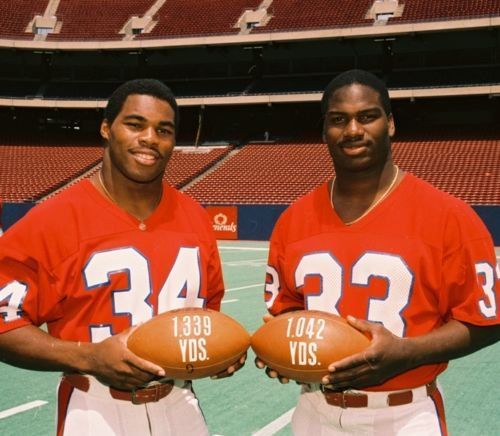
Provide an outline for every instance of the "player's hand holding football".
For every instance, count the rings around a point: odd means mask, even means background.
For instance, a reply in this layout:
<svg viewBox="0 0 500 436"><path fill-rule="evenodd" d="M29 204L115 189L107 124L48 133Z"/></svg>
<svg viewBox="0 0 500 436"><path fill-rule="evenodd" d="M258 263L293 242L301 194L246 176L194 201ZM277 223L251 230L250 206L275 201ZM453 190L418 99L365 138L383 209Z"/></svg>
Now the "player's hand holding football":
<svg viewBox="0 0 500 436"><path fill-rule="evenodd" d="M244 365L246 361L247 355L246 351L240 358L239 360L225 370L213 376L211 376L211 379L220 379L230 377L237 371L241 369Z"/></svg>
<svg viewBox="0 0 500 436"><path fill-rule="evenodd" d="M89 369L84 372L94 376L104 384L123 390L130 390L150 381L156 377L162 377L166 374L162 368L155 364L139 357L127 348L127 339L136 327L126 330L101 342L93 344L81 344L82 347L88 347L89 351Z"/></svg>
<svg viewBox="0 0 500 436"><path fill-rule="evenodd" d="M350 388L361 388L376 385L395 375L411 368L411 364L407 340L394 335L382 325L348 316L347 321L354 327L364 333L368 333L372 338L370 346L361 352L330 364L328 368L330 373L321 380L327 388L338 391Z"/></svg>
<svg viewBox="0 0 500 436"><path fill-rule="evenodd" d="M276 378L278 379L280 383L285 384L289 383L289 379L280 375L278 372L271 368L266 366L266 365L262 360L257 357L255 359L255 364L257 368L262 369L266 368L265 369L267 376L271 378ZM266 314L263 316L263 320L265 323L270 321L270 320L274 318L274 316L270 314Z"/></svg>

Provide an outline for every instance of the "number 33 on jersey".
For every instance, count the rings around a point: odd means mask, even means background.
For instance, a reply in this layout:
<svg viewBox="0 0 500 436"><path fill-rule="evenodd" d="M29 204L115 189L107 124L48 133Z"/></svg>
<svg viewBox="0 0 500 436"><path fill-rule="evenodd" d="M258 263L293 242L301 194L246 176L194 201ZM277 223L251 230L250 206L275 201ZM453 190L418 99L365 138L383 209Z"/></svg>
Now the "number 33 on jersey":
<svg viewBox="0 0 500 436"><path fill-rule="evenodd" d="M452 318L479 325L494 323L498 316L498 269L491 239L481 221L468 206L434 189L410 175L406 175L401 185L384 203L365 219L351 226L343 224L329 206L327 184L292 205L280 218L272 237L265 290L266 302L271 313L275 314L292 309L322 310L343 316L350 315L382 324L393 333L401 337L425 334ZM440 201L443 208L415 208L413 204L426 204Z"/></svg>

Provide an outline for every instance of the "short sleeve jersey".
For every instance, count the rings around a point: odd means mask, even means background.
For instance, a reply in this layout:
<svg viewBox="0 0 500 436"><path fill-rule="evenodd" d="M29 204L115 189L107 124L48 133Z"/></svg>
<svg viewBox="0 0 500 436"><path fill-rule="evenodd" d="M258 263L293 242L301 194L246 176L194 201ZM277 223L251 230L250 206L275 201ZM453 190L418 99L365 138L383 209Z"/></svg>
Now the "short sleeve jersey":
<svg viewBox="0 0 500 436"><path fill-rule="evenodd" d="M55 197L34 208L4 234L0 241L0 333L29 324L40 326L46 322L50 334L61 339L97 342L166 310L184 307L205 307L218 310L224 290L219 255L208 216L201 206L187 196L164 183L162 199L153 214L141 226L139 221L105 198L88 180L84 180Z"/></svg>
<svg viewBox="0 0 500 436"><path fill-rule="evenodd" d="M453 319L481 326L500 323L498 310L499 298L498 270L491 237L480 219L469 206L410 174L406 174L403 180L389 196L366 216L351 225L344 224L332 208L326 183L299 200L285 211L278 221L272 235L266 279L265 298L269 311L275 315L286 311L305 309L326 311L343 316L352 315L359 318L381 323L393 333L401 337L412 337L426 334ZM371 390L395 390L415 387L429 382L445 369L446 364L422 366L390 379Z"/></svg>

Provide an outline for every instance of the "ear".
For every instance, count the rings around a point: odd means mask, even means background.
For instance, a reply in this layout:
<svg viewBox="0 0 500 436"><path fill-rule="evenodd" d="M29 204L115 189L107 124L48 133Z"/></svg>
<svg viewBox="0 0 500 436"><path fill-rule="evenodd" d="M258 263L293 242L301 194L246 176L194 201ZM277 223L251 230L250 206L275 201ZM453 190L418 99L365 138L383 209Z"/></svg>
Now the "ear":
<svg viewBox="0 0 500 436"><path fill-rule="evenodd" d="M394 135L396 131L394 119L392 113L388 115L388 133L390 138L392 138Z"/></svg>
<svg viewBox="0 0 500 436"><path fill-rule="evenodd" d="M104 140L109 141L110 133L110 127L109 122L105 119L104 119L101 124L100 131L101 136Z"/></svg>

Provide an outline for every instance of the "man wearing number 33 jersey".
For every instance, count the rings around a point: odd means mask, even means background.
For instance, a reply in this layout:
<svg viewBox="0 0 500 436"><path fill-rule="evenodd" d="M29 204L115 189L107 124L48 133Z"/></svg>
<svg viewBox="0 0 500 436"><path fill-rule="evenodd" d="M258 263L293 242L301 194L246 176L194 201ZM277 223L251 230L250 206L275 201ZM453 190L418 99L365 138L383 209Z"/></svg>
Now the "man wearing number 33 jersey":
<svg viewBox="0 0 500 436"><path fill-rule="evenodd" d="M497 341L499 336L499 296L495 254L491 238L483 224L470 207L419 179L398 169L391 160L390 140L395 130L387 88L378 78L364 71L354 70L342 74L332 81L323 95L324 134L337 176L296 202L279 219L271 239L265 293L268 309L272 315L298 309L321 310L347 317L351 325L373 337L370 346L363 352L330 364L321 385L304 386L292 419L292 428L296 435L446 435L442 398L435 380L451 359L465 355ZM277 372L268 367L267 374L286 382ZM257 365L262 368L264 362L257 360Z"/></svg>
<svg viewBox="0 0 500 436"><path fill-rule="evenodd" d="M207 434L207 428L189 382L165 380L163 369L133 354L126 345L131 328L166 310L185 307L207 307L218 311L224 289L217 247L207 215L199 205L161 180L175 144L175 135L179 120L177 103L169 88L157 80L141 79L125 83L114 92L107 105L100 131L105 143L102 169L98 174L79 183L33 209L0 239L0 354L7 363L30 369L64 371L58 391L58 435L84 435ZM230 374L243 364L237 363L221 373L220 377ZM37 327L45 323L48 328L48 334Z"/></svg>

